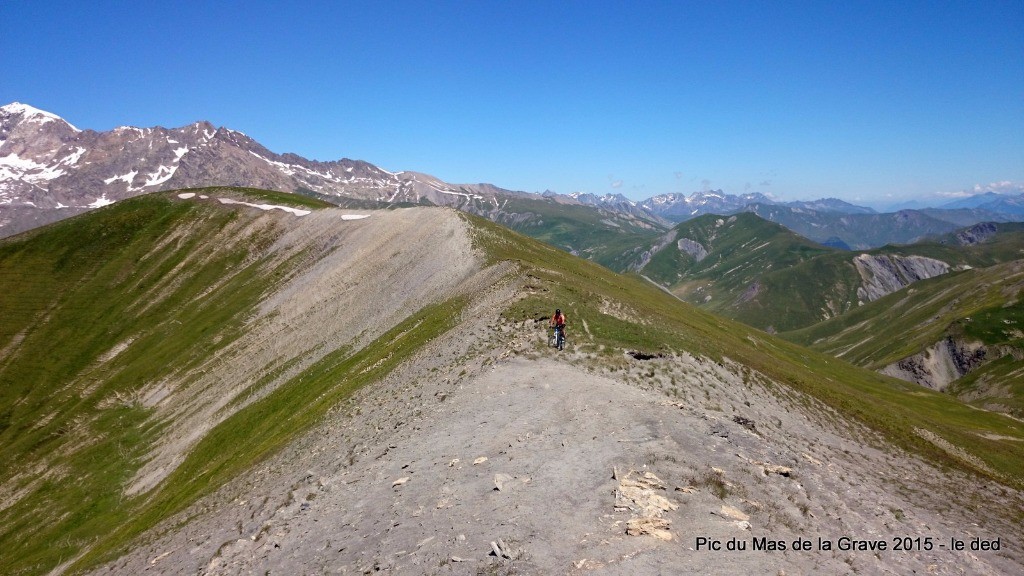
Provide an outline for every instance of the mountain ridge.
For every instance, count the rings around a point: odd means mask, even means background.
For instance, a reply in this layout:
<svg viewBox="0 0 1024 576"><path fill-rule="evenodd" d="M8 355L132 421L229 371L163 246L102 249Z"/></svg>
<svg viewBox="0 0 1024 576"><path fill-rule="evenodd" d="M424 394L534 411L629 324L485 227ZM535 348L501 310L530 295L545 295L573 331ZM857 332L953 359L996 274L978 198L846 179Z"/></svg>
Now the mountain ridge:
<svg viewBox="0 0 1024 576"><path fill-rule="evenodd" d="M1020 537L1023 429L1016 420L972 409L939 394L862 369L683 304L638 277L624 276L473 215L435 206L354 212L281 192L213 188L142 195L0 242L0 300L6 313L0 335L0 446L9 457L0 463L0 563L19 573L78 572L323 572L325 567L433 574L491 572L561 573L585 560L627 573L649 573L700 564L708 573L730 568L786 570L926 570L928 565L1012 574L1024 561L1018 551L967 558L937 551L886 557L858 554L724 556L682 547L697 535L786 538L873 534L888 540L926 523L942 538L969 522L982 537ZM671 505L653 519L614 496L641 473L654 475ZM557 305L571 318L570 345L562 354L546 345L546 320ZM656 520L656 536L632 533Z"/></svg>
<svg viewBox="0 0 1024 576"><path fill-rule="evenodd" d="M759 192L733 195L717 190L657 195L642 201L633 201L620 194L529 192L508 190L492 184L452 184L424 173L408 170L392 172L361 160L315 161L293 153L276 154L240 131L201 121L177 128L121 126L106 132L79 130L57 115L15 102L0 108L0 236L7 236L145 192L195 187L236 186L280 190L344 202L353 201L389 204L429 204L453 207L506 222L529 219L521 213L509 214L502 206L510 199L590 207L610 215L610 221L642 222L668 231L673 222L711 213L726 215L762 206L753 210L813 240L861 248L904 242L986 220L999 221L1024 217L1018 201L1010 196L975 208L902 213L904 220L933 222L916 233L888 235L859 231L860 223L875 211L832 198L809 201L779 202ZM569 244L579 254L592 247ZM842 224L846 218L855 224Z"/></svg>

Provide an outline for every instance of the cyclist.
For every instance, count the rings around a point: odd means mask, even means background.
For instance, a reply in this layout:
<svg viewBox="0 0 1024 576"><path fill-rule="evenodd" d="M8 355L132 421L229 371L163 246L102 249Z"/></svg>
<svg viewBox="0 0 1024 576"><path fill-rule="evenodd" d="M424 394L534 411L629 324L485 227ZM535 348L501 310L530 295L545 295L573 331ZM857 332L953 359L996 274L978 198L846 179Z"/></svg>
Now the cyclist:
<svg viewBox="0 0 1024 576"><path fill-rule="evenodd" d="M550 321L550 326L555 329L556 347L560 344L559 340L564 341L565 335L565 330L566 318L560 309L556 309L556 310Z"/></svg>

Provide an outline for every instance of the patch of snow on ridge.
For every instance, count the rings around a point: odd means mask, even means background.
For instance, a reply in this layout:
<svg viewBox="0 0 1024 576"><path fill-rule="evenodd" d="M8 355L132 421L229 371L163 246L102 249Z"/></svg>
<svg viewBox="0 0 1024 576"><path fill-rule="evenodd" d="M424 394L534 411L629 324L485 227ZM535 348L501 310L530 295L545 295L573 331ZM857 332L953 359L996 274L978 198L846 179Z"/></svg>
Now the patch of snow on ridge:
<svg viewBox="0 0 1024 576"><path fill-rule="evenodd" d="M289 164L272 160L262 156L252 151L248 151L252 155L275 167L288 176L293 176L300 171L312 176L317 176L333 182L340 182L342 181L330 172L318 172L300 165L294 164Z"/></svg>
<svg viewBox="0 0 1024 576"><path fill-rule="evenodd" d="M367 218L371 215L367 215L369 214L363 215L349 214L345 214L341 216L341 220L355 220Z"/></svg>
<svg viewBox="0 0 1024 576"><path fill-rule="evenodd" d="M86 151L86 149L82 147L76 147L76 150L66 157L57 162L61 164L68 166L74 165L79 161L82 156Z"/></svg>
<svg viewBox="0 0 1024 576"><path fill-rule="evenodd" d="M137 127L131 126L119 126L114 129L115 134L120 134L124 132L130 132L134 133L136 139L144 137L146 133L143 129Z"/></svg>
<svg viewBox="0 0 1024 576"><path fill-rule="evenodd" d="M483 196L473 194L443 190L437 187L431 186L440 193L452 195L456 195L463 196L470 200L475 199L481 200L484 199Z"/></svg>
<svg viewBox="0 0 1024 576"><path fill-rule="evenodd" d="M100 208L114 203L114 201L107 199L105 193L101 197L96 199L93 203L86 206L89 208Z"/></svg>
<svg viewBox="0 0 1024 576"><path fill-rule="evenodd" d="M277 205L263 204L256 204L225 198L218 198L219 202L223 204L234 204L243 205L260 209L266 211L273 209L278 209L295 214L297 216L304 216L310 214L312 210L306 210L290 207Z"/></svg>
<svg viewBox="0 0 1024 576"><path fill-rule="evenodd" d="M0 180L22 180L34 184L38 182L57 178L64 174L63 170L57 168L58 164L50 167L33 161L29 159L24 159L13 153L0 158Z"/></svg>
<svg viewBox="0 0 1024 576"><path fill-rule="evenodd" d="M117 176L102 180L104 183L109 185L117 181L123 181L128 184L130 188L133 181L138 172L137 170L133 170L123 175Z"/></svg>
<svg viewBox="0 0 1024 576"><path fill-rule="evenodd" d="M143 185L143 187L155 186L163 183L170 179L177 169L177 166L168 167L166 166L160 166L156 171L152 172L147 180Z"/></svg>
<svg viewBox="0 0 1024 576"><path fill-rule="evenodd" d="M181 199L190 199L196 196L196 194L194 193L181 193L177 196Z"/></svg>

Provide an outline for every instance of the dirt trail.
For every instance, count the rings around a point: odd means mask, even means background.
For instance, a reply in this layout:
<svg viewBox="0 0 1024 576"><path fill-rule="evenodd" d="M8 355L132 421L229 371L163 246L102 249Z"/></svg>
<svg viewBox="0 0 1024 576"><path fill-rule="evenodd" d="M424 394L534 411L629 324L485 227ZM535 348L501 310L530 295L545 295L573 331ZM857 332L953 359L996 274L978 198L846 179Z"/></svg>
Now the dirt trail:
<svg viewBox="0 0 1024 576"><path fill-rule="evenodd" d="M536 574L660 574L976 573L1015 574L1022 570L1022 528L1010 518L1024 503L1020 494L993 487L980 499L973 479L941 471L899 451L877 449L872 435L830 414L829 410L729 365L682 356L645 361L601 358L540 348L544 335L531 325L506 325L495 319L501 303L516 292L516 282L504 282L481 292L462 326L431 345L381 383L369 387L270 462L186 511L195 518L180 529L172 518L148 543L96 573L241 574L259 573ZM671 539L626 535L627 524L638 512L619 506L625 473L652 474L665 488L653 491L679 508L663 512ZM951 538L1001 538L1001 551L892 551L896 537L930 537L947 546ZM836 543L842 537L887 542L886 551L792 551L793 539L823 539ZM789 546L787 551L754 551L753 538ZM722 543L723 550L696 549L700 537ZM746 551L724 550L731 537L745 543Z"/></svg>

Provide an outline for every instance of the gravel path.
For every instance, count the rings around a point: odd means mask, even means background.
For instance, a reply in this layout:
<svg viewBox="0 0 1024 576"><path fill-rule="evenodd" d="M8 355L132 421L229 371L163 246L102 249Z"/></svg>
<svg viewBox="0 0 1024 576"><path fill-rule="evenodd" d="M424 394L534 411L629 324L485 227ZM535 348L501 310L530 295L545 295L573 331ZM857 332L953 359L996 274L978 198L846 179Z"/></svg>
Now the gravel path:
<svg viewBox="0 0 1024 576"><path fill-rule="evenodd" d="M950 496L971 479L947 475L911 457L869 448L855 427L838 426L831 418L816 419L757 385L745 386L724 367L683 357L664 362L719 390L712 409L698 400L669 397L654 385L638 385L631 372L614 379L579 367L588 359L567 354L562 358L521 355L474 367L461 378L453 371L437 371L434 378L416 379L424 366L413 366L359 398L359 415L340 412L268 465L203 502L200 515L182 530L170 531L113 566L118 573L297 574L388 572L406 574L656 574L663 573L776 574L850 573L1019 574L1021 529L1000 516L1022 502L1018 493L983 502ZM678 507L662 512L670 539L626 534L630 521L646 515L620 503L629 471L634 479L653 474L653 493ZM951 538L1001 538L1001 551L893 551L894 538L929 536L946 546ZM841 537L886 542L887 551L792 551L795 538L839 542ZM787 551L753 550L756 539L767 547L783 541ZM699 537L721 544L722 550L697 549ZM725 550L732 537L747 545L744 551ZM508 558L494 554L491 543L500 542ZM743 405L740 418L722 405Z"/></svg>

